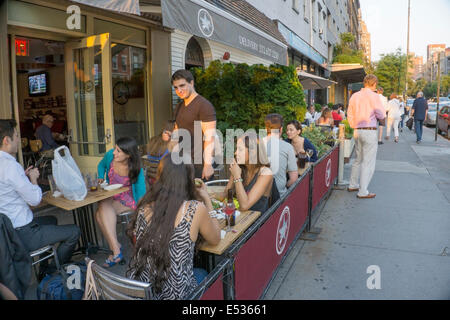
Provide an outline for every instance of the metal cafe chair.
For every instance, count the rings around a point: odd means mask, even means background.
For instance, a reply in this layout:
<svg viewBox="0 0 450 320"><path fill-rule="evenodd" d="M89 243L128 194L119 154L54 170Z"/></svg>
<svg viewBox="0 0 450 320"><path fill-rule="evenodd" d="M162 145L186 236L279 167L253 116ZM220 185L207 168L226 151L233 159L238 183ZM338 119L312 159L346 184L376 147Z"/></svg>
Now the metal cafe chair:
<svg viewBox="0 0 450 320"><path fill-rule="evenodd" d="M92 279L88 279L85 281L89 280L95 282L96 294L96 298L99 300L151 300L153 296L151 291L150 284L126 278L111 272L100 266L94 262L90 263L92 260L87 257L86 256L85 261L88 266L88 278L89 278L89 267L92 273Z"/></svg>
<svg viewBox="0 0 450 320"><path fill-rule="evenodd" d="M32 265L36 276L36 280L38 277L38 273L36 269L36 265L41 262L45 260L49 259L53 257L57 270L60 270L60 266L57 254L56 245L57 244L52 244L54 245L48 245L34 251L30 253L30 254L32 261ZM44 257L39 257L44 254L46 254L47 253L48 254Z"/></svg>

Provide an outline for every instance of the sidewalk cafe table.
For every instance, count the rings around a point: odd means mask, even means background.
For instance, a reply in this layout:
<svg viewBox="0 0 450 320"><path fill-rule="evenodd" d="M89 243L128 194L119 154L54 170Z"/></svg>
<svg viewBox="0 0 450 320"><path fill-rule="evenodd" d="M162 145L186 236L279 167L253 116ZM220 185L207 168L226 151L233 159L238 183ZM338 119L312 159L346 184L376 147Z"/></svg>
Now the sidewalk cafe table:
<svg viewBox="0 0 450 320"><path fill-rule="evenodd" d="M117 189L108 191L100 188L96 191L88 191L88 192L84 200L78 201L69 200L63 197L63 196L55 198L49 192L43 197L43 201L49 204L67 211L71 211L73 215L74 221L80 228L81 236L78 246L79 246L77 251L85 252L88 256L90 248L94 252L99 249L98 244L99 244L97 236L96 223L94 217L94 210L93 205L96 203L111 197L117 194L128 191L129 187L124 187Z"/></svg>

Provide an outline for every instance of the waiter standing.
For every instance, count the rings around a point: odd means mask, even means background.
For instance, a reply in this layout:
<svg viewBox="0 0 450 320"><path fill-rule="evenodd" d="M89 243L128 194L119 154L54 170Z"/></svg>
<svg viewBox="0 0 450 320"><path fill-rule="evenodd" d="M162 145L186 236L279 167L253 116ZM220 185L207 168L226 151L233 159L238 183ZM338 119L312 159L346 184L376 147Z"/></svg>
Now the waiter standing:
<svg viewBox="0 0 450 320"><path fill-rule="evenodd" d="M214 142L216 131L216 113L213 105L205 98L196 92L194 86L194 78L190 71L182 69L175 72L172 76L172 84L178 97L182 100L177 106L175 113L176 129L184 129L188 131L191 137L191 156L194 161L195 177L208 180L213 176L214 172L213 166ZM200 132L196 132L195 128L196 122L201 128Z"/></svg>
<svg viewBox="0 0 450 320"><path fill-rule="evenodd" d="M347 112L347 116L350 126L354 129L354 133L356 152L356 159L353 164L348 192L358 191L357 197L362 199L375 198L376 194L368 192L368 186L375 170L377 149L378 145L377 132L377 118L384 127L386 113L380 97L376 92L378 81L377 76L369 74L364 79L364 88L352 96L349 102L349 107Z"/></svg>

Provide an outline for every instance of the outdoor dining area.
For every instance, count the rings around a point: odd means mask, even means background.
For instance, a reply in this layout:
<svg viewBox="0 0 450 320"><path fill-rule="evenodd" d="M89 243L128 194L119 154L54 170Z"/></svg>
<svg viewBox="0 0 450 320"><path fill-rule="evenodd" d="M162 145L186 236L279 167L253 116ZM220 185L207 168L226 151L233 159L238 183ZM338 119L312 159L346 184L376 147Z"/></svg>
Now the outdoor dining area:
<svg viewBox="0 0 450 320"><path fill-rule="evenodd" d="M339 146L335 145L315 163L298 161L298 180L278 199L270 203L269 208L263 212L239 207L239 202L237 198L227 202L226 188L231 178L229 166L223 166L220 171L215 172L213 179L207 182L195 181L196 185L203 184L213 207L220 231L220 239L215 245L205 241L197 242L194 258L194 268L202 268L205 272L203 279L182 299L258 299L264 292L278 266L289 250L290 245L301 236L311 231L313 215L319 204L328 195L337 176ZM54 274L64 274L62 280L73 275L68 267L75 264L82 275L79 288L72 289L67 294L63 289L59 299L82 299L83 294L89 299L154 299L150 283L129 278L128 270L139 239L130 240L127 236L127 230L136 216L136 208L122 211L116 216L117 240L120 244L120 257L114 254L110 242L98 216L98 211L105 201L135 189L133 185L125 186L114 182L112 176L102 181L100 174L94 178L81 174L86 188L84 196L74 199L75 190L60 190L54 180L50 182L51 190L44 193L40 204L32 209L35 215L57 215L58 224L72 223L79 227L80 235L78 242L69 262L61 265L58 261L56 245L49 245L34 251L30 256L35 273L28 276L31 284L23 294L22 299L58 299L46 293L43 283L47 280L52 286ZM142 159L142 172L145 178L146 190L156 187L158 179L162 174L148 155L140 155ZM40 264L47 259L56 261L56 268L51 275L39 273ZM55 159L67 157L70 161L70 151L64 146L55 151ZM58 169L54 162L51 179L58 177ZM76 181L72 177L71 184L76 185ZM233 203L231 213L227 208ZM107 256L106 265L102 263ZM231 216L234 223L230 224Z"/></svg>

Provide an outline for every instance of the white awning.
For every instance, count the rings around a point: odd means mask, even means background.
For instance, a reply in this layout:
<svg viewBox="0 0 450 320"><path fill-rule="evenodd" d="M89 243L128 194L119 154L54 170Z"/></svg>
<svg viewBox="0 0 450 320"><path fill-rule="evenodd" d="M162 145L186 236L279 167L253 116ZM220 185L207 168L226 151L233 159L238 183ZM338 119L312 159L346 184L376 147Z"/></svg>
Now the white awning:
<svg viewBox="0 0 450 320"><path fill-rule="evenodd" d="M304 90L310 90L323 89L327 88L333 84L334 84L338 83L312 74L299 70L297 70L297 75L301 84L302 84Z"/></svg>
<svg viewBox="0 0 450 320"><path fill-rule="evenodd" d="M140 15L139 0L72 0L70 1L80 3L82 4L100 8L118 12L131 14Z"/></svg>

